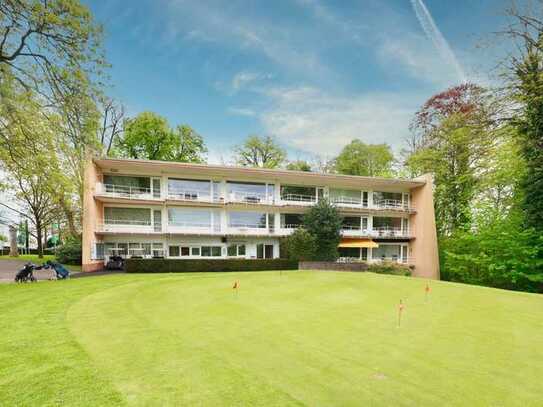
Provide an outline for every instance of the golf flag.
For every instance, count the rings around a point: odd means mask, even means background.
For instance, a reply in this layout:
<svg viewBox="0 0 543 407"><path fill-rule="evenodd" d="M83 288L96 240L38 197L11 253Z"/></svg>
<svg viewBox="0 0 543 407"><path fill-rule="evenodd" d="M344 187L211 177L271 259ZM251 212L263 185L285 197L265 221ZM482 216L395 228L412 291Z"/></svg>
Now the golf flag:
<svg viewBox="0 0 543 407"><path fill-rule="evenodd" d="M239 282L237 281L236 280L232 288L235 290L237 290L239 287Z"/></svg>
<svg viewBox="0 0 543 407"><path fill-rule="evenodd" d="M429 293L431 289L430 288L429 284L427 282L425 289L425 300L427 303Z"/></svg>

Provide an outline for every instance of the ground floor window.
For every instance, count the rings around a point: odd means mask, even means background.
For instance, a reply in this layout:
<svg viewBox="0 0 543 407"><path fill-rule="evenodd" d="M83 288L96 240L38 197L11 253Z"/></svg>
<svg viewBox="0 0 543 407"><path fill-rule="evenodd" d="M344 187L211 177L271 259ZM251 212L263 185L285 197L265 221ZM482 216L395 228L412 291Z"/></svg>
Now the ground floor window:
<svg viewBox="0 0 543 407"><path fill-rule="evenodd" d="M367 261L368 259L368 248L338 248L339 257L346 258L351 258L358 259L363 261Z"/></svg>
<svg viewBox="0 0 543 407"><path fill-rule="evenodd" d="M204 257L220 257L222 248L219 246L202 246L201 249L201 256Z"/></svg>
<svg viewBox="0 0 543 407"><path fill-rule="evenodd" d="M269 244L257 244L257 258L262 259L264 258L269 259L273 258L274 252L274 246Z"/></svg>
<svg viewBox="0 0 543 407"><path fill-rule="evenodd" d="M180 253L179 246L169 246L169 257L179 257Z"/></svg>
<svg viewBox="0 0 543 407"><path fill-rule="evenodd" d="M227 251L227 255L230 257L245 256L246 252L246 249L245 244L232 244L228 246Z"/></svg>
<svg viewBox="0 0 543 407"><path fill-rule="evenodd" d="M105 248L104 243L98 242L99 243L95 243L94 253L93 254L93 259L97 260L101 260L104 259Z"/></svg>
<svg viewBox="0 0 543 407"><path fill-rule="evenodd" d="M192 247L191 252L193 257L194 256L200 256L200 247Z"/></svg>
<svg viewBox="0 0 543 407"><path fill-rule="evenodd" d="M164 257L163 243L141 242L143 243L135 242L105 242L101 243L102 247L101 251L102 259L106 256L136 257Z"/></svg>

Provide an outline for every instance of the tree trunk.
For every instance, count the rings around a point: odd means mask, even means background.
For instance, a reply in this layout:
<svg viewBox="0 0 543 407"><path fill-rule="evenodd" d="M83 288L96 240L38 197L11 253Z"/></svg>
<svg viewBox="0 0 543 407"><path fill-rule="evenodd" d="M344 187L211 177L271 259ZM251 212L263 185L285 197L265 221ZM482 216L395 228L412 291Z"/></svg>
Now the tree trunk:
<svg viewBox="0 0 543 407"><path fill-rule="evenodd" d="M10 249L9 256L13 257L17 257L19 256L17 244L17 229L13 226L9 226L10 247Z"/></svg>
<svg viewBox="0 0 543 407"><path fill-rule="evenodd" d="M39 258L43 258L43 245L42 236L43 232L41 223L37 221L36 226L36 236L37 244L38 256Z"/></svg>

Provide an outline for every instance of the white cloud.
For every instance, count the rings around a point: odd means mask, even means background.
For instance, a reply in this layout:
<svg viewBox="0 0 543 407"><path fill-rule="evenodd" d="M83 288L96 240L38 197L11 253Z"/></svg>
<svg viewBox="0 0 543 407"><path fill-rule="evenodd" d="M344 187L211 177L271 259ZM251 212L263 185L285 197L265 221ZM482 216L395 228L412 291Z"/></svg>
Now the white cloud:
<svg viewBox="0 0 543 407"><path fill-rule="evenodd" d="M246 116L251 117L256 115L256 112L253 110L248 108L236 107L229 107L227 110L229 114L242 116Z"/></svg>
<svg viewBox="0 0 543 407"><path fill-rule="evenodd" d="M245 71L241 71L236 74L232 79L231 84L232 91L236 92L256 82L272 78L271 74L255 72Z"/></svg>
<svg viewBox="0 0 543 407"><path fill-rule="evenodd" d="M387 143L395 146L399 145L407 134L408 125L417 106L417 102L413 103L410 98L400 97L396 94L372 93L356 96L331 95L312 87L299 87L295 88L278 88L270 89L264 93L271 99L272 107L258 116L267 132L274 135L288 146L313 153L324 154L334 154L353 139L358 138L369 143Z"/></svg>

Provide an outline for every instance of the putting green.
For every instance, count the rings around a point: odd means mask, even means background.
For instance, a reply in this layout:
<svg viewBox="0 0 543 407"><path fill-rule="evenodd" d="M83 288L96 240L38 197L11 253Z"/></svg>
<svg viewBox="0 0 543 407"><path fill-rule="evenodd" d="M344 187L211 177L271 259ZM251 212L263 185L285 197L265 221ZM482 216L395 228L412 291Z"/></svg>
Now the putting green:
<svg viewBox="0 0 543 407"><path fill-rule="evenodd" d="M47 295L64 295L67 307L46 311L48 320L65 333L68 350L58 346L47 360L24 358L29 371L47 371L48 363L59 364L70 379L62 396L63 404L136 405L417 405L537 405L540 401L540 379L543 375L543 296L462 285L432 282L428 302L425 297L423 280L363 273L301 272L261 272L212 274L112 276L55 283L40 283L38 287L0 287L0 297L10 292L10 301L0 302L0 312L5 315L32 292L39 302ZM28 394L18 399L14 371L26 371L12 362L12 367L0 367L0 374L6 374L13 379L0 379L0 393L20 405L40 400L40 405L58 404L58 391L50 391L47 399ZM40 333L31 320L10 320L15 325L13 341L17 341L26 332L33 337ZM401 298L405 305L400 328L398 324L398 303ZM238 291L231 289L235 279L241 283ZM78 363L69 363L74 352ZM32 393L34 388L28 385L26 391Z"/></svg>

